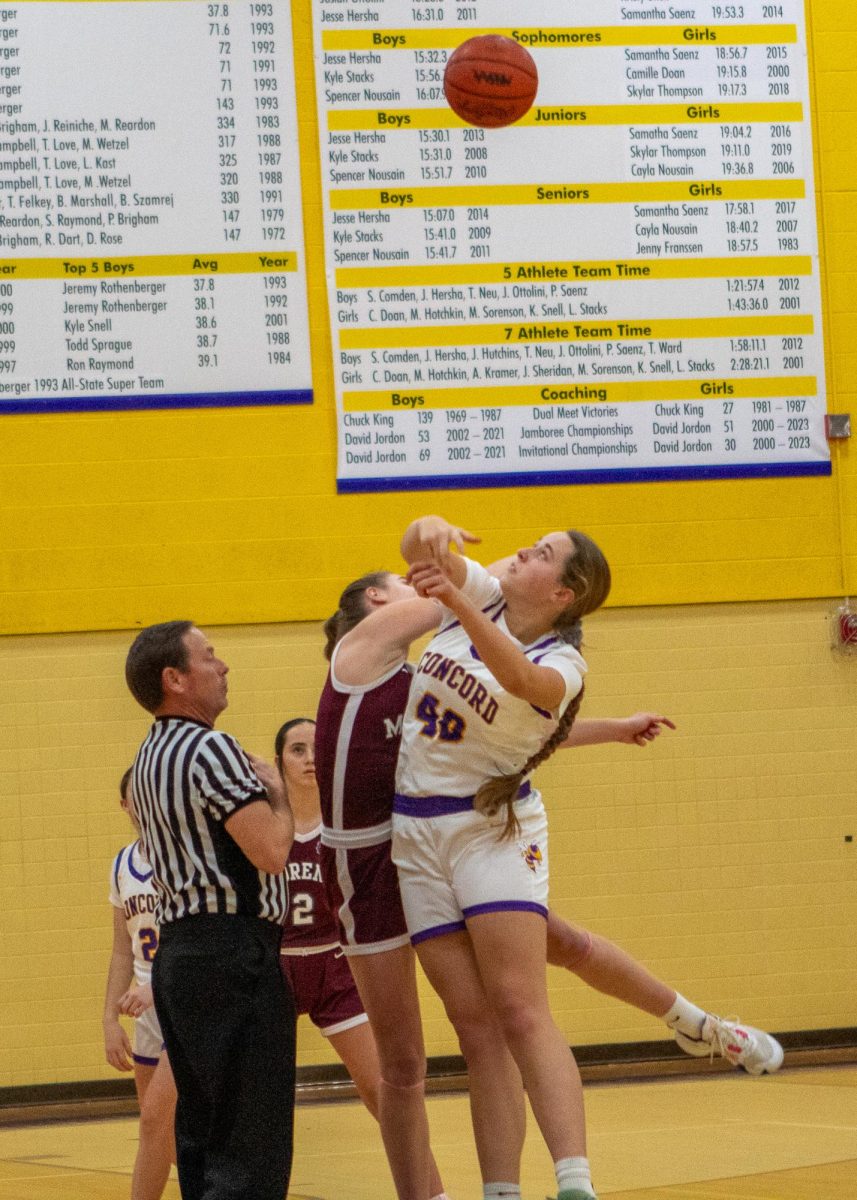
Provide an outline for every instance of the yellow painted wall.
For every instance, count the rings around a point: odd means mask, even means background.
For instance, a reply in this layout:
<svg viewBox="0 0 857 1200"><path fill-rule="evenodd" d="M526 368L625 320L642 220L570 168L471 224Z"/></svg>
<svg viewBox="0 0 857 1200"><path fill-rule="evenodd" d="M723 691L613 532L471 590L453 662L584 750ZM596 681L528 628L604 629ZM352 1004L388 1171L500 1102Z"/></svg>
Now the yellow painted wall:
<svg viewBox="0 0 857 1200"><path fill-rule="evenodd" d="M833 478L585 486L338 497L335 493L335 426L323 257L317 133L312 74L310 0L293 0L315 401L313 407L3 417L0 426L0 634L127 628L187 612L206 624L318 619L331 607L344 579L389 560L394 531L419 510L439 509L484 532L493 557L563 522L595 531L617 569L613 604L630 605L823 596L857 590L857 470L849 446L835 445ZM857 247L855 96L857 92L857 18L853 6L834 0L807 0L815 92L818 201L826 307L830 408L854 408L854 269Z"/></svg>
<svg viewBox="0 0 857 1200"><path fill-rule="evenodd" d="M618 746L561 753L539 773L551 819L552 904L566 916L618 941L686 995L709 1007L779 1031L854 1025L857 842L845 843L845 834L857 835L857 691L854 684L857 661L834 658L827 645L827 602L791 602L607 610L589 621L587 715L621 714L652 705L672 715L680 728L644 750ZM113 921L107 895L111 857L130 837L115 786L147 728L147 719L126 694L121 674L130 634L12 637L0 641L0 676L5 682L0 729L0 1086L109 1078L101 1048L100 1016ZM319 626L310 623L213 629L214 642L232 668L230 707L220 722L254 752L270 753L273 734L284 718L312 713L324 675ZM653 1039L666 1035L660 1023L592 992L564 972L551 971L552 1008L569 1040L577 1044ZM434 997L424 990L428 1053L457 1054L454 1038ZM327 1045L304 1019L299 1043L301 1064L334 1061Z"/></svg>

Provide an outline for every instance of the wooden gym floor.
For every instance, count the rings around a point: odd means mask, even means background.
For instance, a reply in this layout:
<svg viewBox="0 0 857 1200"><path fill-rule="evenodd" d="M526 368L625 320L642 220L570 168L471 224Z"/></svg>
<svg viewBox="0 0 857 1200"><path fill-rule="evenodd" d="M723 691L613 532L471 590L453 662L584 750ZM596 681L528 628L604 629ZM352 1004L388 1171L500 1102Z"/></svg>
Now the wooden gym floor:
<svg viewBox="0 0 857 1200"><path fill-rule="evenodd" d="M697 1078L586 1085L590 1156L600 1197L612 1200L857 1200L857 1066L788 1069L771 1078L756 1080L737 1073ZM127 1200L136 1141L136 1121L126 1118L61 1124L49 1123L0 1129L0 1200ZM393 1194L375 1125L358 1102L352 1101L298 1106L295 1161L289 1200L385 1200ZM470 1134L466 1094L431 1095L429 1105L434 1149L453 1200L479 1200L481 1190ZM539 1200L555 1191L550 1163L531 1119L523 1166L523 1200ZM165 1200L179 1200L178 1184L169 1182Z"/></svg>

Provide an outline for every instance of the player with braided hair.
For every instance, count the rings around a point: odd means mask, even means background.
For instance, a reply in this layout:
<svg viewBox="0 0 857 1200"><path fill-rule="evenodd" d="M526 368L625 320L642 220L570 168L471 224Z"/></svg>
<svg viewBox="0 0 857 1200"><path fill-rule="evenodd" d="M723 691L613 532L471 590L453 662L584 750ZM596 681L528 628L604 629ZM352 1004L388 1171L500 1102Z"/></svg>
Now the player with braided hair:
<svg viewBox="0 0 857 1200"><path fill-rule="evenodd" d="M322 857L333 903L340 915L340 938L360 988L382 1056L382 1130L399 1197L422 1196L428 1175L427 1124L422 1096L425 1062L413 961L395 871L390 861L390 824L396 759L412 671L405 661L411 642L438 627L443 612L436 602L418 599L397 573L377 570L347 584L334 614L325 622L325 655L332 664L318 714L316 761L324 820ZM548 916L548 962L575 973L585 984L663 1020L687 1054L719 1053L756 1075L777 1069L782 1060L782 1048L763 1031L722 1021L689 1002L606 937L569 924L552 912ZM446 1006L471 1074L471 1098L485 1196L519 1196L519 1161L525 1133L520 1078L495 1023L486 1018L486 1001L482 993L462 997L464 1004ZM673 722L653 712L639 712L624 718L588 718L575 721L561 747L567 749L610 742L645 747ZM482 1088L482 1062L496 1059L498 1038L510 1069L505 1090L496 1090L491 1070ZM564 625L564 639L579 650L583 632L578 620ZM513 561L508 558L488 568L499 576ZM466 535L453 529L450 537L462 544Z"/></svg>
<svg viewBox="0 0 857 1200"><path fill-rule="evenodd" d="M439 518L423 518L408 527L401 546L416 592L445 606L441 627L419 660L405 713L394 800L393 849L410 936L426 974L448 1010L483 1007L488 1025L497 1031L494 1054L481 1054L476 1069L467 1054L477 1143L486 1135L478 1126L490 1119L494 1136L516 1146L518 1113L506 1111L507 1131L496 1127L505 1117L497 1098L509 1094L519 1071L535 1117L554 1162L560 1200L592 1200L581 1081L574 1059L550 1012L546 987L548 891L547 824L543 802L527 776L566 740L578 707L586 665L575 646L581 619L601 606L610 589L610 569L597 544L579 531L549 533L505 563L499 578L468 558L450 553L451 543L476 539ZM507 1173L496 1186L516 1179Z"/></svg>

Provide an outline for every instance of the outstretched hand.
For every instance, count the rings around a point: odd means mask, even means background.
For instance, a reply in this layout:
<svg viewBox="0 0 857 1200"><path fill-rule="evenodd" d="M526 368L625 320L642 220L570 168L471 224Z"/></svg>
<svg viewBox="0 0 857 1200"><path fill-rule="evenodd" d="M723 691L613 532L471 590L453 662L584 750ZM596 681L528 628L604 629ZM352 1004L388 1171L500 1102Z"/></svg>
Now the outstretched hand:
<svg viewBox="0 0 857 1200"><path fill-rule="evenodd" d="M618 740L630 744L634 744L643 747L659 736L664 728L675 730L676 726L670 719L664 716L649 712L640 712L623 719L625 727L623 734Z"/></svg>
<svg viewBox="0 0 857 1200"><path fill-rule="evenodd" d="M478 544L482 539L464 528L451 524L443 518L435 516L428 516L415 523L414 532L419 544L421 557L431 562L442 565L447 559L453 545L462 554L466 544Z"/></svg>

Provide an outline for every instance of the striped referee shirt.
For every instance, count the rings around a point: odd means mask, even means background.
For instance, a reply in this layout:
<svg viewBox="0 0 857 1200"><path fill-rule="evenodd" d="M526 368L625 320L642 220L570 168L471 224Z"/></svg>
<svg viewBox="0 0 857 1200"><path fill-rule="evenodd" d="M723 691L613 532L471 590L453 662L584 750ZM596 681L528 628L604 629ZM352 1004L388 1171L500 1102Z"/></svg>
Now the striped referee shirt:
<svg viewBox="0 0 857 1200"><path fill-rule="evenodd" d="M196 720L175 716L159 716L135 758L132 771L133 797L142 832L143 845L152 870L158 898L157 919L160 925L196 914L246 914L282 924L287 916L288 898L285 874L271 875L256 868L225 829L223 822L245 805L268 797L240 744L232 737Z"/></svg>

